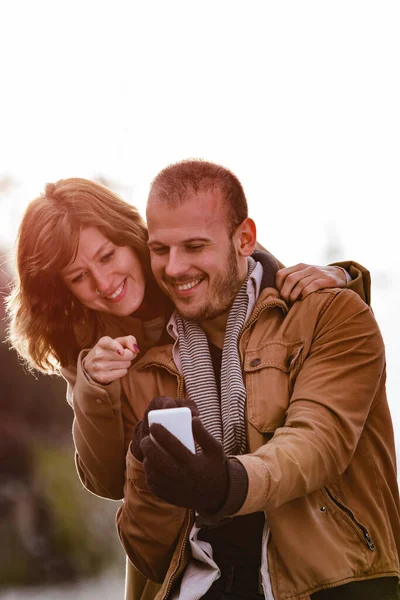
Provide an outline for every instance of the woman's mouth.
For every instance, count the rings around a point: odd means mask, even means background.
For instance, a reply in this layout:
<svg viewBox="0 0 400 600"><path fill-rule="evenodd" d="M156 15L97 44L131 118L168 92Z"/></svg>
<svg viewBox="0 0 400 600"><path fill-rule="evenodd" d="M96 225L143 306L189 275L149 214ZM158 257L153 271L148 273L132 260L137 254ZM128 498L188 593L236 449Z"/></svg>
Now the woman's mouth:
<svg viewBox="0 0 400 600"><path fill-rule="evenodd" d="M124 294L124 291L126 282L126 278L125 278L118 288L110 295L109 296L105 296L106 299L113 302L116 302L120 300Z"/></svg>

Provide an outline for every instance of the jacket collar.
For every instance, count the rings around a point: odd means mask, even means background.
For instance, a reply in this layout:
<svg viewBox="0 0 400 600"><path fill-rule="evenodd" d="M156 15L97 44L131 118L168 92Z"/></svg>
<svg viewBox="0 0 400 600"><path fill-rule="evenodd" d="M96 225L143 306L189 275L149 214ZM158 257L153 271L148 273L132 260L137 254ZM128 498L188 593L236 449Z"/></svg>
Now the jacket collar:
<svg viewBox="0 0 400 600"><path fill-rule="evenodd" d="M263 270L263 274L261 282L261 291L267 288L276 288L275 277L276 279L276 274L279 269L278 265L276 261L273 256L266 252L255 250L252 255L253 259L262 264Z"/></svg>

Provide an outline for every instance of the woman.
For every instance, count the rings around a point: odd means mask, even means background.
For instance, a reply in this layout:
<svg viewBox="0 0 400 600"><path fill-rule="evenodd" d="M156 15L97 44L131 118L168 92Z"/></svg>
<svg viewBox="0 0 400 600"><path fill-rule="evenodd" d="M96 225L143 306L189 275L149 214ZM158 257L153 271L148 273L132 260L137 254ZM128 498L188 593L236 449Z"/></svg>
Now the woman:
<svg viewBox="0 0 400 600"><path fill-rule="evenodd" d="M120 382L139 352L143 353L159 339L172 308L171 304L156 285L151 272L147 241L147 229L137 210L104 186L84 179L66 179L46 186L44 194L29 204L20 225L17 243L17 281L6 303L10 322L9 341L31 368L47 373L63 374L68 383L67 397L74 411L73 435L76 452L76 465L83 484L96 495L120 500L123 496L126 451L131 437L132 412L140 419L145 408L138 398L133 408L124 396ZM134 586L126 593L129 598L152 598L159 587L147 581L132 569L127 580ZM338 269L315 268L306 280L314 280L314 289L338 285ZM300 265L280 271L280 288L290 292L306 267ZM362 294L362 277L357 267L352 266L353 286ZM296 273L295 282L287 276Z"/></svg>
<svg viewBox="0 0 400 600"><path fill-rule="evenodd" d="M20 224L17 245L17 267L18 279L7 301L7 308L10 321L9 340L31 368L47 373L62 374L68 381L68 399L75 412L73 432L76 449L76 462L83 484L91 491L106 498L118 499L123 496L125 442L121 412L108 430L104 426L98 431L96 420L101 420L101 409L93 420L88 417L86 406L102 384L110 384L106 388L114 406L121 402L119 379L126 371L139 349L143 352L151 343L152 336L158 337L170 309L169 302L154 283L146 244L147 230L137 210L102 185L81 179L70 179L46 185L44 194L29 205ZM159 587L135 572L129 574L135 598L153 598ZM76 264L77 253L82 264L93 259L96 283L92 285L85 271L68 270L68 266ZM104 279L118 277L119 284L112 291L104 288ZM109 381L96 380L98 368L108 370ZM103 408L95 398L93 406ZM89 351L79 354L83 348L93 348Z"/></svg>

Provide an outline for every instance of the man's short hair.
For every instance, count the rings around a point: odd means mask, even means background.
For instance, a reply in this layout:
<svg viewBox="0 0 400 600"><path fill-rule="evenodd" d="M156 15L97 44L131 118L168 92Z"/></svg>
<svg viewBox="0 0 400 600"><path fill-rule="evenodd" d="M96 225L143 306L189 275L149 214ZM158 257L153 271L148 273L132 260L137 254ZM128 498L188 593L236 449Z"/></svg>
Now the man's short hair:
<svg viewBox="0 0 400 600"><path fill-rule="evenodd" d="M216 188L220 190L227 206L229 234L231 237L238 226L248 215L248 205L242 185L236 176L226 168L217 164L199 159L187 159L170 165L165 168L155 177L150 188L149 199L154 198L168 204L171 208L182 204L189 199L190 194L209 191Z"/></svg>

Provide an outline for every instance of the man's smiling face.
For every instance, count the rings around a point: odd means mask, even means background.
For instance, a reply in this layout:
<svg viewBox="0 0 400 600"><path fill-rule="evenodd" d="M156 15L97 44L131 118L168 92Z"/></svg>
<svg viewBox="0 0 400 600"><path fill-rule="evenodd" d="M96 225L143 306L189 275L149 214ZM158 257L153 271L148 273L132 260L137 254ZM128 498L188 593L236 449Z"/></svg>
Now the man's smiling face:
<svg viewBox="0 0 400 600"><path fill-rule="evenodd" d="M188 193L188 199L179 205L171 207L154 197L150 197L147 208L147 223L149 231L149 245L152 269L156 279L162 290L171 298L179 312L188 319L199 321L213 319L228 311L247 273L247 262L240 265L237 252L238 237L235 233L230 239L227 207L218 188L214 188L208 191Z"/></svg>

